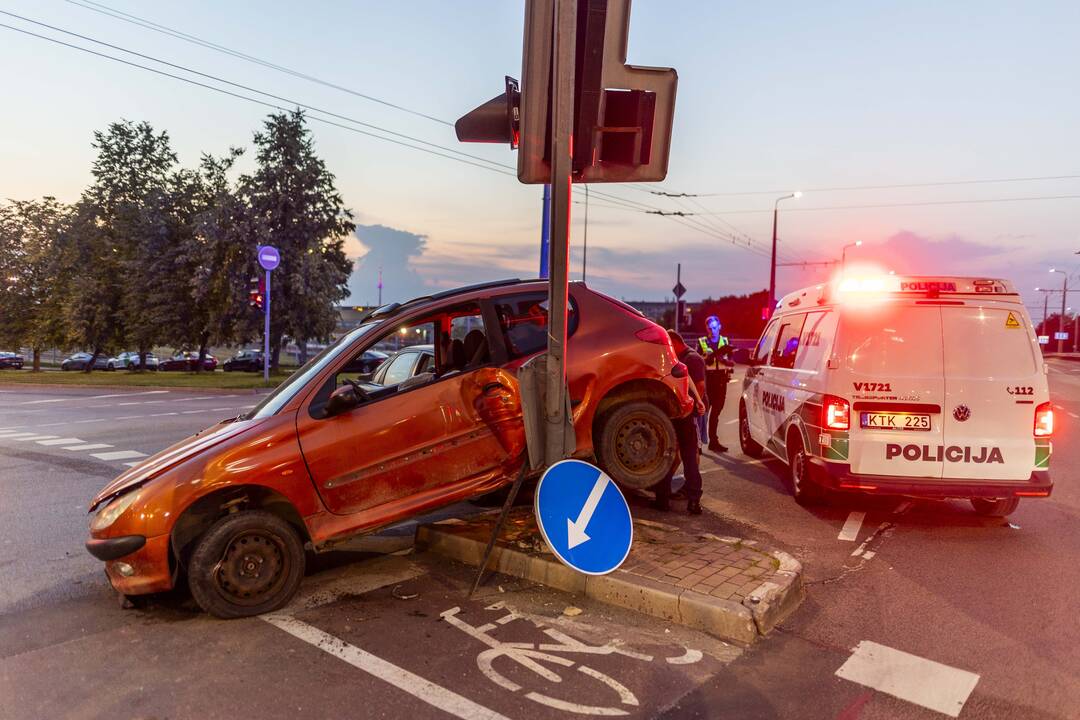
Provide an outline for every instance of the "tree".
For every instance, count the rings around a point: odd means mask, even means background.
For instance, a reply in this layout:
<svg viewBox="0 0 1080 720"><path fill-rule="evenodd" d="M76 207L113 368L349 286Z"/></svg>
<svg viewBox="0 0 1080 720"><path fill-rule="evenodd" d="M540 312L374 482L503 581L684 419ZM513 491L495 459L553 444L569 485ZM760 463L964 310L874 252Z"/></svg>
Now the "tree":
<svg viewBox="0 0 1080 720"><path fill-rule="evenodd" d="M329 338L336 323L335 305L347 296L347 281L353 265L344 255L344 239L355 230L352 218L335 186L335 179L315 152L312 139L302 112L298 110L291 113L272 114L264 123L264 131L254 134L257 168L253 175L243 177L240 183L244 212L243 233L248 239L248 276L258 275L256 246L272 245L281 252L281 266L272 275L271 362L276 370L283 336L291 336L305 353L307 340ZM261 314L253 314L248 321L258 322Z"/></svg>
<svg viewBox="0 0 1080 720"><path fill-rule="evenodd" d="M48 196L39 201L16 201L0 206L0 342L18 347L29 346L33 353L32 364L34 372L40 371L41 349L63 343L65 334L60 296L56 291L58 274L57 242L70 219L70 208Z"/></svg>

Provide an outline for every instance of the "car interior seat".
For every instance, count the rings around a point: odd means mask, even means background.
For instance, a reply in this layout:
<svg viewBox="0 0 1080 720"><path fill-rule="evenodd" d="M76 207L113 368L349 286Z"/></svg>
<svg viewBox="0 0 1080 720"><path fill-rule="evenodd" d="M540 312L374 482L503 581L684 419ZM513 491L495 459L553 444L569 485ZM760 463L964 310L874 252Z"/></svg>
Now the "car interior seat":
<svg viewBox="0 0 1080 720"><path fill-rule="evenodd" d="M464 353L466 360L466 367L471 368L477 367L487 362L489 358L489 351L488 346L484 332L478 329L474 329L467 334L464 341Z"/></svg>

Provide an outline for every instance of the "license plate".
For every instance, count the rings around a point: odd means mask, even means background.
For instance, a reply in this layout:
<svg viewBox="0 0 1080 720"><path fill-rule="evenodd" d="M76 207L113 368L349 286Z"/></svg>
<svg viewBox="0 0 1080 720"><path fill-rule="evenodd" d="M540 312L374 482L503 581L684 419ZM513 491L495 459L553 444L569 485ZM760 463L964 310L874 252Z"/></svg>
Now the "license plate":
<svg viewBox="0 0 1080 720"><path fill-rule="evenodd" d="M860 424L862 428L871 429L909 431L927 431L931 430L930 414L896 413L879 413L863 412L861 416Z"/></svg>

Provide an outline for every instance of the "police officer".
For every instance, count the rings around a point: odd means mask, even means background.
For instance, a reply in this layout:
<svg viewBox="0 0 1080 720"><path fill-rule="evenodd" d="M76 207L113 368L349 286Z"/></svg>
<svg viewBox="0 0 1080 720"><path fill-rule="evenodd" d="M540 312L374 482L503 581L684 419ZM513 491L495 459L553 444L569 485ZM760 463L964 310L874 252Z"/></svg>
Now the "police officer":
<svg viewBox="0 0 1080 720"><path fill-rule="evenodd" d="M702 479L700 474L697 423L696 418L705 412L705 407L698 389L704 379L705 371L702 358L687 346L681 335L674 330L668 330L672 345L680 361L686 365L690 379L688 390L695 403L695 409L685 417L672 419L679 449L679 457L684 467L685 484L684 488L687 499L687 512L692 515L701 514ZM669 510L669 499L671 495L671 483L677 461L668 472L665 478L655 486L656 498L654 507L663 511Z"/></svg>
<svg viewBox="0 0 1080 720"><path fill-rule="evenodd" d="M733 349L727 337L721 334L722 325L718 317L711 314L706 321L706 335L699 339L699 347L706 364L706 388L709 404L709 416L708 425L709 449L715 452L726 452L728 448L720 443L717 436L718 421L725 404L728 384L732 374L733 361L731 359Z"/></svg>

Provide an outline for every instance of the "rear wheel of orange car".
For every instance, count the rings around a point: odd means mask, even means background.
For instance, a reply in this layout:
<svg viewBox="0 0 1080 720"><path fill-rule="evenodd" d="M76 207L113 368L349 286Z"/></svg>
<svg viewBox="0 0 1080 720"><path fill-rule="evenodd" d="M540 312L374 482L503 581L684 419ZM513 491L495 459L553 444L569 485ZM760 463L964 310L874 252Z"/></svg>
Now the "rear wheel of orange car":
<svg viewBox="0 0 1080 720"><path fill-rule="evenodd" d="M676 450L676 438L672 422L660 408L648 402L631 402L616 407L606 413L600 424L597 442L597 457L600 465L609 476L620 484L632 489L646 489L661 481L672 466Z"/></svg>
<svg viewBox="0 0 1080 720"><path fill-rule="evenodd" d="M226 619L252 616L278 609L286 604L295 593L304 575L305 556L301 538L287 522L267 511L254 510L237 512L221 518L200 538L189 563L188 580L192 596L205 611L217 617Z"/></svg>

